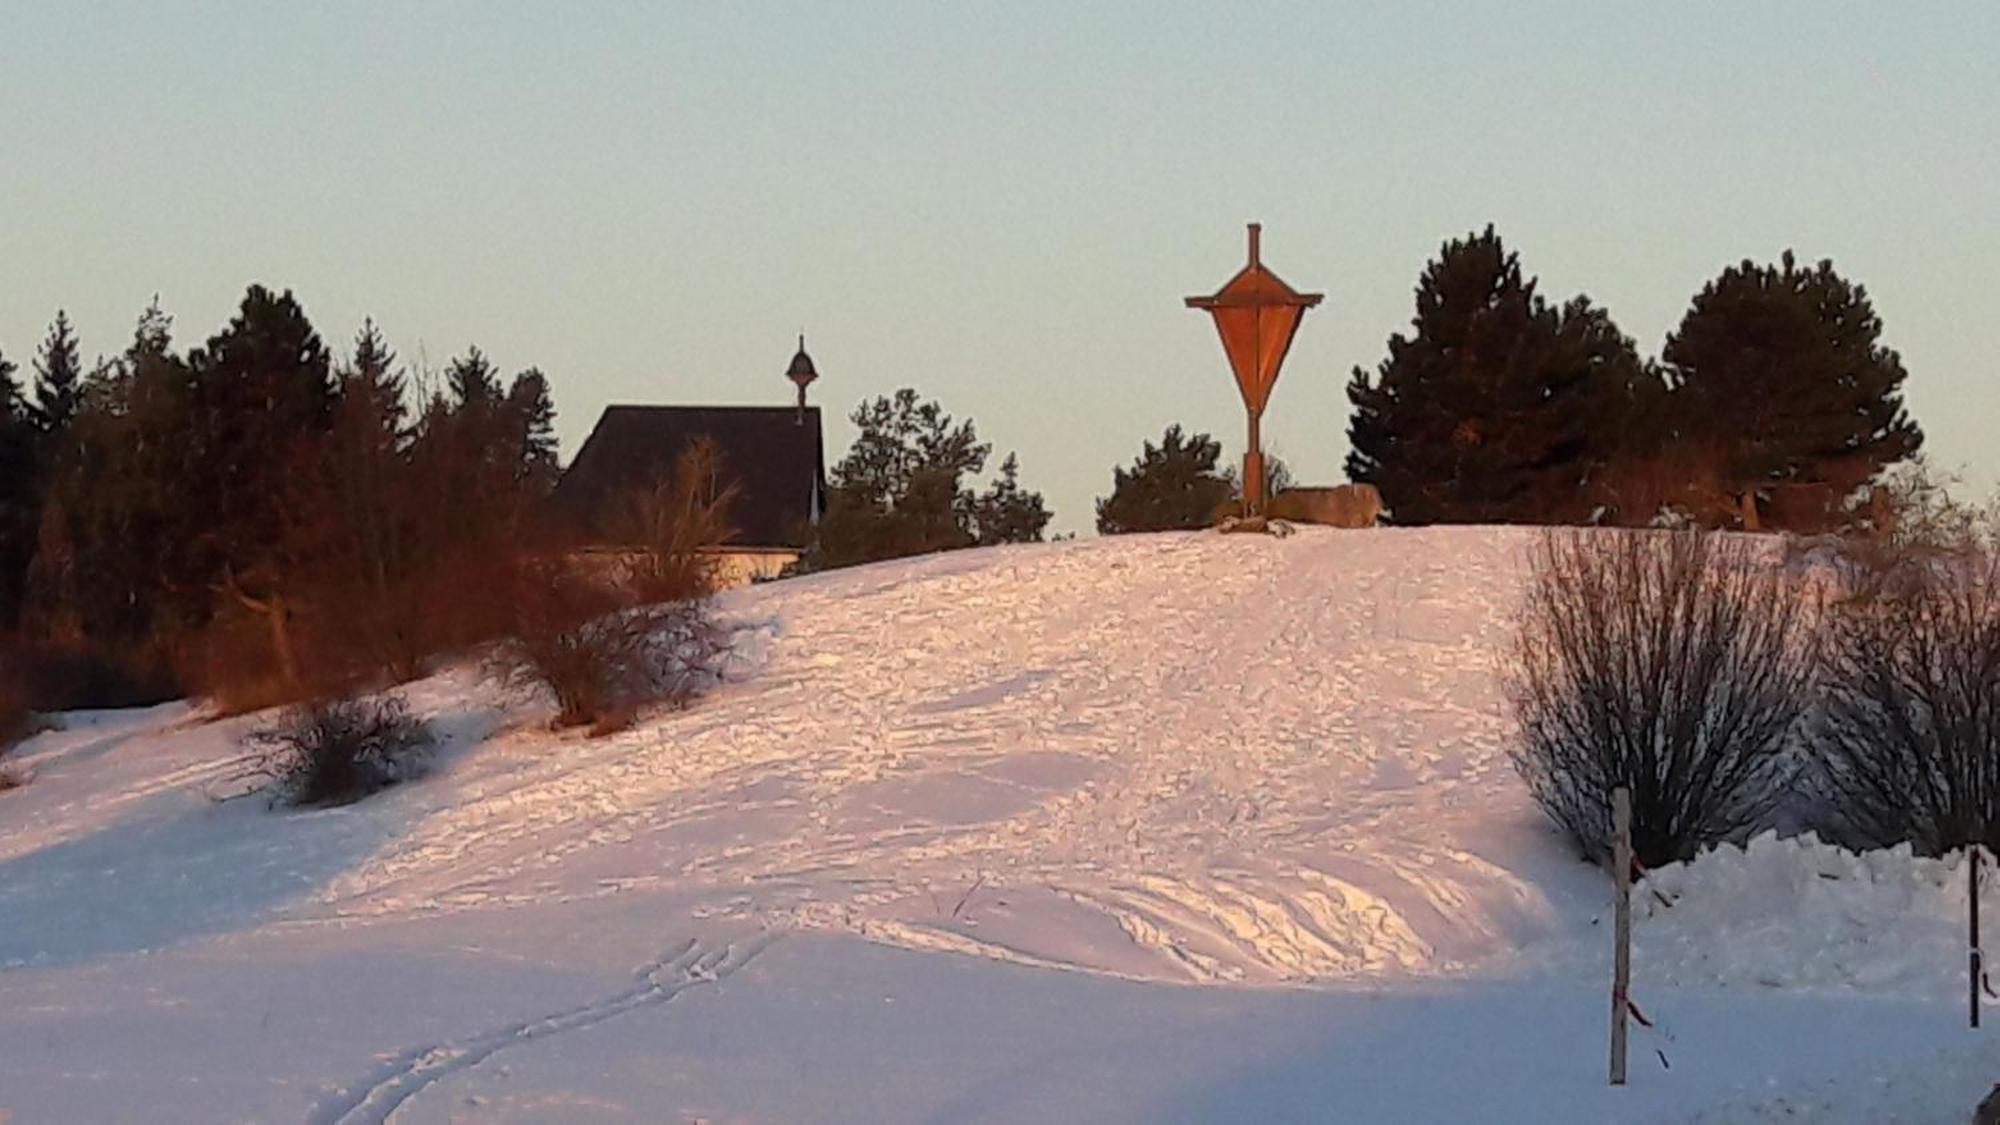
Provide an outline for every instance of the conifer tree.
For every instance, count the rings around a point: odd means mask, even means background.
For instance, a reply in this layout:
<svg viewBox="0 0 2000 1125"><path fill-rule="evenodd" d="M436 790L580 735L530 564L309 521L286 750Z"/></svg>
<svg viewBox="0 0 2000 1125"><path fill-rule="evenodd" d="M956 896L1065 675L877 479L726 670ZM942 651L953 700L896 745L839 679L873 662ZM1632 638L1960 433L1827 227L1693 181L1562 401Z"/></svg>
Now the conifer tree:
<svg viewBox="0 0 2000 1125"><path fill-rule="evenodd" d="M1020 487L1018 456L1011 451L1003 461L998 475L989 487L974 503L975 538L979 545L1039 542L1052 515L1046 508L1041 494Z"/></svg>
<svg viewBox="0 0 2000 1125"><path fill-rule="evenodd" d="M1743 261L1703 287L1662 352L1672 380L1678 439L1719 448L1724 485L1734 493L1752 495L1775 484L1821 485L1835 503L1921 448L1923 433L1905 411L1900 390L1906 374L1898 354L1880 343L1882 325L1864 288L1841 277L1828 260L1802 269L1788 250L1776 268Z"/></svg>
<svg viewBox="0 0 2000 1125"><path fill-rule="evenodd" d="M345 544L334 545L335 552L354 555L354 572L381 594L407 565L406 498L410 485L407 455L411 435L405 376L372 317L357 333L351 355L337 372L337 400L327 444L323 489L332 522L346 525Z"/></svg>
<svg viewBox="0 0 2000 1125"><path fill-rule="evenodd" d="M446 370L446 385L454 406L461 410L497 407L503 396L498 372L478 346L472 345L464 356L452 359Z"/></svg>
<svg viewBox="0 0 2000 1125"><path fill-rule="evenodd" d="M44 435L56 435L66 430L77 410L83 375L79 341L64 310L59 310L38 352L35 365L33 416L37 427Z"/></svg>
<svg viewBox="0 0 2000 1125"><path fill-rule="evenodd" d="M981 472L992 447L978 441L972 421L957 424L935 401L920 401L912 388L862 404L849 416L860 432L847 455L831 470L827 510L820 523L812 565L841 566L969 546L975 542L975 496L963 484L963 477Z"/></svg>
<svg viewBox="0 0 2000 1125"><path fill-rule="evenodd" d="M32 552L37 515L37 482L34 463L34 429L14 362L0 352L0 633L10 632L18 625L24 588L25 574Z"/></svg>
<svg viewBox="0 0 2000 1125"><path fill-rule="evenodd" d="M1490 226L1483 233L1448 242L1420 278L1412 333L1391 336L1387 356L1372 377L1357 367L1347 391L1355 410L1350 425L1349 476L1377 486L1394 522L1407 525L1440 522L1558 522L1588 519L1595 504L1590 485L1594 473L1628 450L1637 403L1646 399L1652 375L1605 313L1581 297L1551 308Z"/></svg>
<svg viewBox="0 0 2000 1125"><path fill-rule="evenodd" d="M554 424L556 414L548 381L539 368L531 367L516 375L509 387L504 403L516 481L538 500L552 489L560 472Z"/></svg>
<svg viewBox="0 0 2000 1125"><path fill-rule="evenodd" d="M194 460L185 503L199 506L205 530L190 537L195 564L219 594L265 619L280 676L295 687L301 678L289 628L300 564L299 485L318 456L332 417L336 391L330 357L304 311L289 291L279 295L253 284L231 322L190 358Z"/></svg>
<svg viewBox="0 0 2000 1125"><path fill-rule="evenodd" d="M1236 489L1231 475L1217 471L1221 445L1205 432L1186 436L1179 424L1168 426L1159 445L1147 441L1130 470L1115 466L1112 494L1096 501L1096 525L1100 535L1195 529L1208 526Z"/></svg>
<svg viewBox="0 0 2000 1125"><path fill-rule="evenodd" d="M65 443L43 463L44 484L33 560L28 573L27 608L37 635L66 642L87 641L102 651L116 651L129 663L142 646L167 643L175 633L205 620L212 599L205 574L194 568L190 541L208 528L200 498L186 488L196 448L185 363L171 352L171 321L155 301L140 317L126 352L97 366L84 381Z"/></svg>

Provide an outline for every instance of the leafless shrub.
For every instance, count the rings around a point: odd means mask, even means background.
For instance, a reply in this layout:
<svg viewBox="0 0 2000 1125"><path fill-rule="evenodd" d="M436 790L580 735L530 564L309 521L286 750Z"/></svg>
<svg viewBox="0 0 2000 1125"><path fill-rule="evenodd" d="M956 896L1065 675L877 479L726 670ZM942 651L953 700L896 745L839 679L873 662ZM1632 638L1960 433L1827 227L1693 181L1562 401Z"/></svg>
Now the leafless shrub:
<svg viewBox="0 0 2000 1125"><path fill-rule="evenodd" d="M716 676L726 643L701 599L691 599L633 607L613 583L589 574L560 556L523 561L515 588L515 634L497 647L490 670L513 686L541 686L550 692L558 706L557 726L591 726L600 733L624 727L646 706L684 707Z"/></svg>
<svg viewBox="0 0 2000 1125"><path fill-rule="evenodd" d="M262 780L252 791L267 793L273 804L294 807L339 805L353 802L396 783L420 775L434 741L424 724L410 715L405 702L392 696L361 699L319 700L287 708L274 721L252 732L246 741L257 751L241 777Z"/></svg>
<svg viewBox="0 0 2000 1125"><path fill-rule="evenodd" d="M642 602L680 601L705 597L714 591L718 578L716 558L711 550L735 534L729 515L737 494L736 485L725 484L720 449L713 440L700 437L679 454L671 473L626 497L619 516L621 540L635 548L625 578L635 596Z"/></svg>
<svg viewBox="0 0 2000 1125"><path fill-rule="evenodd" d="M2000 589L2000 553L1981 549L1943 556L1915 553L1884 572L1866 596L1842 599L1829 610L1825 703L1815 726L1811 752L1823 833L1854 847L1881 847L1907 842L1920 854L1935 855L1975 842L2000 846Z"/></svg>
<svg viewBox="0 0 2000 1125"><path fill-rule="evenodd" d="M1520 731L1512 761L1547 814L1566 831L1586 858L1601 860L1609 847L1611 794L1620 785L1632 790L1634 851L1648 867L1686 858L1705 845L1741 836L1768 822L1782 795L1788 738L1812 701L1814 618L1796 585L1744 540L1702 531L1649 532L1550 530L1536 543L1520 628L1504 678Z"/></svg>

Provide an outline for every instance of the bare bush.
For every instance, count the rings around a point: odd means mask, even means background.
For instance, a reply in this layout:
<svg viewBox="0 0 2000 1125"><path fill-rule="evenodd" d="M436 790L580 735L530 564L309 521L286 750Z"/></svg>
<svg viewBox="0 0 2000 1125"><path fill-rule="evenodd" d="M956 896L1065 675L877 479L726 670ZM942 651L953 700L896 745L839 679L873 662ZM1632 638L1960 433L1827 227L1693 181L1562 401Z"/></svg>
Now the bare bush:
<svg viewBox="0 0 2000 1125"><path fill-rule="evenodd" d="M1768 821L1783 794L1789 737L1812 701L1814 621L1801 591L1745 540L1702 531L1648 532L1550 530L1534 546L1527 595L1505 682L1520 731L1513 762L1546 813L1567 832L1586 858L1601 860L1610 847L1612 791L1623 785L1632 791L1634 852L1647 867L1684 859L1705 845L1741 837Z"/></svg>
<svg viewBox="0 0 2000 1125"><path fill-rule="evenodd" d="M434 741L425 725L410 715L404 701L393 697L312 701L287 708L274 721L250 733L248 741L257 751L242 777L263 780L253 791L268 793L273 804L295 807L344 805L422 773Z"/></svg>
<svg viewBox="0 0 2000 1125"><path fill-rule="evenodd" d="M679 454L671 473L626 497L619 515L621 540L635 548L624 579L641 602L679 601L704 597L715 591L719 576L713 549L735 534L729 515L737 494L736 485L725 484L720 449L711 438L698 438Z"/></svg>
<svg viewBox="0 0 2000 1125"><path fill-rule="evenodd" d="M1862 595L1838 601L1829 611L1825 703L1813 731L1812 758L1823 833L1853 847L1884 847L1906 842L1922 855L1937 855L1969 844L2000 845L2000 589L2000 556L1988 548L1943 555L1919 553L1874 576Z"/></svg>
<svg viewBox="0 0 2000 1125"><path fill-rule="evenodd" d="M591 726L600 733L626 726L647 706L684 707L716 676L726 643L701 598L631 607L614 583L589 574L562 557L524 560L515 587L516 632L496 649L491 670L514 686L541 686L550 692L558 707L556 726Z"/></svg>

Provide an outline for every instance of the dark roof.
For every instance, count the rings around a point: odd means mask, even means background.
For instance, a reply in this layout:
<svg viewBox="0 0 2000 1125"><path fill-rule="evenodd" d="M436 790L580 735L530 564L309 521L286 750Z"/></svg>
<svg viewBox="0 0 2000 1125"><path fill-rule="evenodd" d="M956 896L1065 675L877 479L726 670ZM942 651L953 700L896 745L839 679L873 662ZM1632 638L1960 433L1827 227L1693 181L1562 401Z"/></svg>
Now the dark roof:
<svg viewBox="0 0 2000 1125"><path fill-rule="evenodd" d="M724 476L739 489L731 509L731 522L738 530L732 546L799 548L822 505L825 487L820 412L812 407L689 407L616 405L608 406L555 488L555 505L591 540L602 543L616 542L611 525L618 505L638 488L649 487L671 473L680 452L704 435L719 445Z"/></svg>

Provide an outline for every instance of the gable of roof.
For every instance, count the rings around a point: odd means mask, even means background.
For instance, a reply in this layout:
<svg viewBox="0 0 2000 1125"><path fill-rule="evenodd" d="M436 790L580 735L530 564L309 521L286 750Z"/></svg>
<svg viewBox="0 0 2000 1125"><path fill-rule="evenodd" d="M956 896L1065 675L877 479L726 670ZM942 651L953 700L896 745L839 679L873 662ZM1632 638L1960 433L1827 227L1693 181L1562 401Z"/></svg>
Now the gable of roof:
<svg viewBox="0 0 2000 1125"><path fill-rule="evenodd" d="M712 439L721 453L721 476L738 490L730 510L730 522L738 531L729 546L799 549L823 506L825 486L820 411L815 407L705 407L609 405L555 487L555 508L592 543L616 543L615 518L629 496L670 476L678 456L700 437Z"/></svg>

